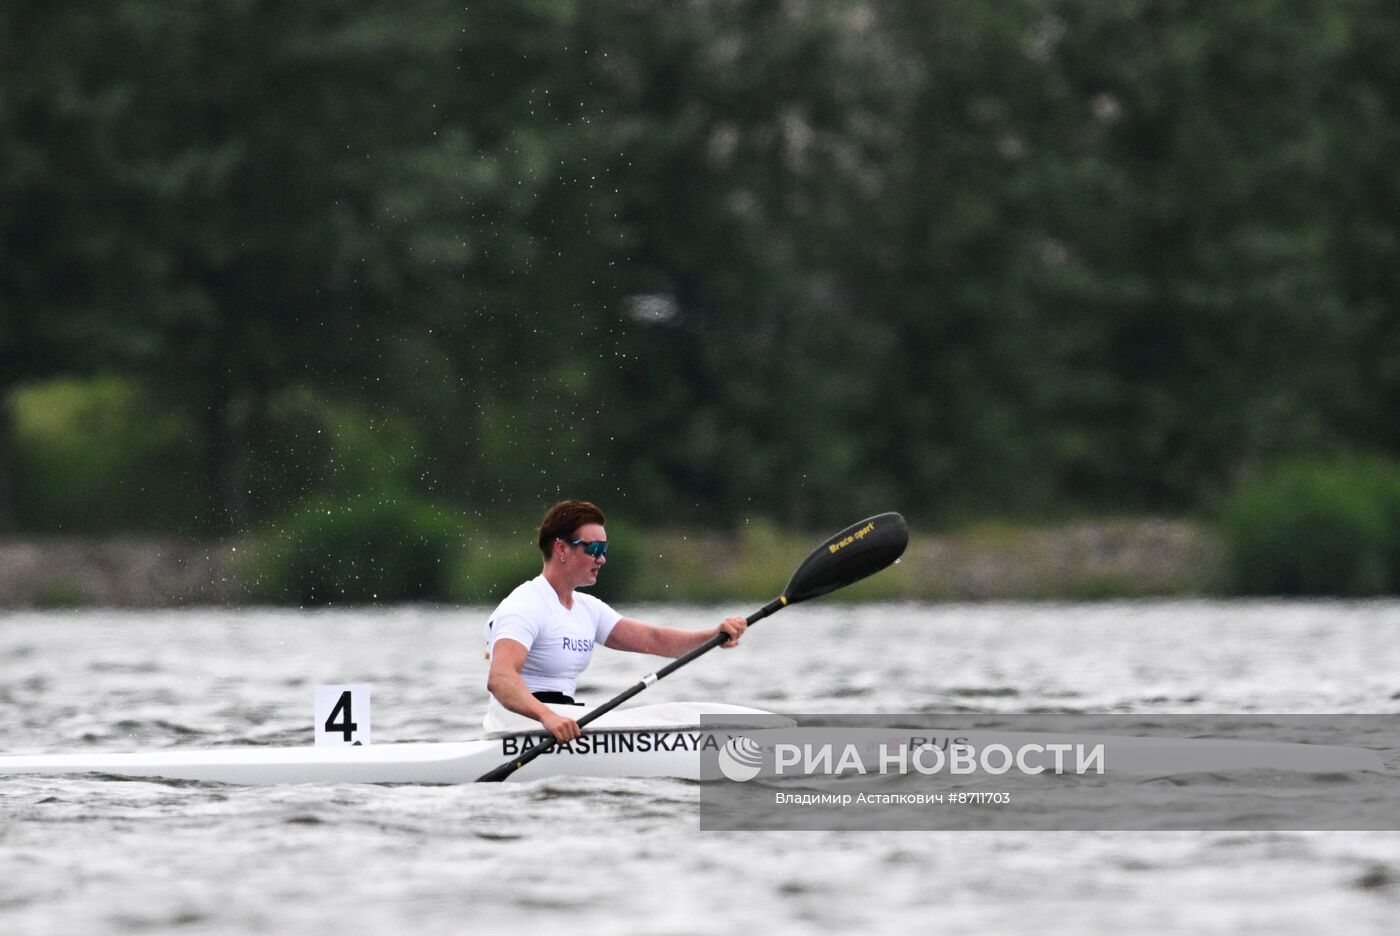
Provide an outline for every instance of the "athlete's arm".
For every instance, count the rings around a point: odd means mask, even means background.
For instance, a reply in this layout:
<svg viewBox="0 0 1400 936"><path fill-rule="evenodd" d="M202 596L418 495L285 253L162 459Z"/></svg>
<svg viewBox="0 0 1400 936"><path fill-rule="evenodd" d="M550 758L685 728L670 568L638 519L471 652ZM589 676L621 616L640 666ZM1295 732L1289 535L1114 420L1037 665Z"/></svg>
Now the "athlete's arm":
<svg viewBox="0 0 1400 936"><path fill-rule="evenodd" d="M508 638L500 638L493 643L487 687L489 692L507 709L538 721L561 743L573 740L580 736L581 730L575 720L560 715L532 695L520 674L528 654L527 648L518 641Z"/></svg>
<svg viewBox="0 0 1400 936"><path fill-rule="evenodd" d="M717 628L710 630L691 631L655 626L634 619L622 618L614 625L605 645L612 649L651 654L666 657L678 657L700 645L723 631L731 637L722 647L735 647L747 627L746 619L738 617L726 618Z"/></svg>

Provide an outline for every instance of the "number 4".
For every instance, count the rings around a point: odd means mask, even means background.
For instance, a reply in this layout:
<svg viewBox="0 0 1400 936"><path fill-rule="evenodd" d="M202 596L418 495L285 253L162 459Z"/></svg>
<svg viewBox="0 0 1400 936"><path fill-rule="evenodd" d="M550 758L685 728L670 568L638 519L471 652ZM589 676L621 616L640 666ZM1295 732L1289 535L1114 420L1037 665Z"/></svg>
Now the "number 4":
<svg viewBox="0 0 1400 936"><path fill-rule="evenodd" d="M316 745L348 746L361 746L371 744L371 724L372 710L371 687L367 684L334 684L317 686L314 694L313 723Z"/></svg>
<svg viewBox="0 0 1400 936"><path fill-rule="evenodd" d="M352 693L348 690L344 690L341 694L324 725L324 730L328 733L341 732L345 741L349 743L359 726L352 719ZM340 722L336 720L343 712L343 718Z"/></svg>

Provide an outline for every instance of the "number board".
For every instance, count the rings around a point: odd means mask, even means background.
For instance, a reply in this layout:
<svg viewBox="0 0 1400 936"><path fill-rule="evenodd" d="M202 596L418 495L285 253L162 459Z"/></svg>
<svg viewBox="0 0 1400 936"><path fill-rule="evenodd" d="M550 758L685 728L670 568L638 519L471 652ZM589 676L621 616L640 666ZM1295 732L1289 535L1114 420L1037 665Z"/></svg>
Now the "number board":
<svg viewBox="0 0 1400 936"><path fill-rule="evenodd" d="M326 685L316 687L314 713L315 745L348 746L367 745L371 743L371 687L366 684Z"/></svg>

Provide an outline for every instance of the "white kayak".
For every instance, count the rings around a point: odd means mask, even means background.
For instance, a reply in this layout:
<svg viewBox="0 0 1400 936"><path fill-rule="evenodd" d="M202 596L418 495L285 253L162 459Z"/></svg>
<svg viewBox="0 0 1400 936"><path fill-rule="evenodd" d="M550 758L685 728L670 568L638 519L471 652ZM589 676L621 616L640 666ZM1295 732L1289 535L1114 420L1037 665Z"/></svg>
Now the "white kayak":
<svg viewBox="0 0 1400 936"><path fill-rule="evenodd" d="M254 785L310 783L467 784L545 739L542 732L505 734L455 742L394 743L347 747L237 747L206 749L175 749L146 753L49 754L0 757L0 778L24 775L77 775ZM732 739L741 736L771 753L777 743L852 744L867 768L873 768L879 746L908 733L894 729L795 727L794 720L757 709L716 703L668 703L612 711L590 724L581 738L534 759L508 778L525 782L553 776L662 777L694 780L714 778L715 755ZM1027 745L1106 746L1105 763L1111 772L1142 776L1257 769L1333 773L1385 770L1375 751L1359 748L1279 742L1111 736L950 729L906 738L906 743L929 744L949 752L949 745L968 745L980 750L999 744L1014 749ZM702 765L707 759L712 768L702 776ZM772 775L771 754L764 775Z"/></svg>
<svg viewBox="0 0 1400 936"><path fill-rule="evenodd" d="M547 738L539 728L535 733L512 733L454 742L393 743L352 746L181 748L145 753L50 754L0 757L0 776L85 774L122 778L212 782L243 785L314 783L467 784ZM555 776L658 777L700 779L702 750L717 750L758 715L767 723L777 716L759 709L716 703L665 703L612 711L589 724L582 738L553 750L517 770L509 779L526 781Z"/></svg>

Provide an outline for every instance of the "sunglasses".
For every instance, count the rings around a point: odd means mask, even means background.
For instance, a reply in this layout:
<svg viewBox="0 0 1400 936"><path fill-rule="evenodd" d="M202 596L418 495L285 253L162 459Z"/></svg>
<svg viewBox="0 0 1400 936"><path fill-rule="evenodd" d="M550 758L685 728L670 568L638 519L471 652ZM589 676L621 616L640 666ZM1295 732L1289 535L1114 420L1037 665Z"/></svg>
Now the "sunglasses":
<svg viewBox="0 0 1400 936"><path fill-rule="evenodd" d="M573 540L563 540L561 537L561 541L565 542L569 545L577 546L581 546L586 554L594 558L600 558L606 555L608 546L608 542L595 540L587 541L577 539Z"/></svg>

